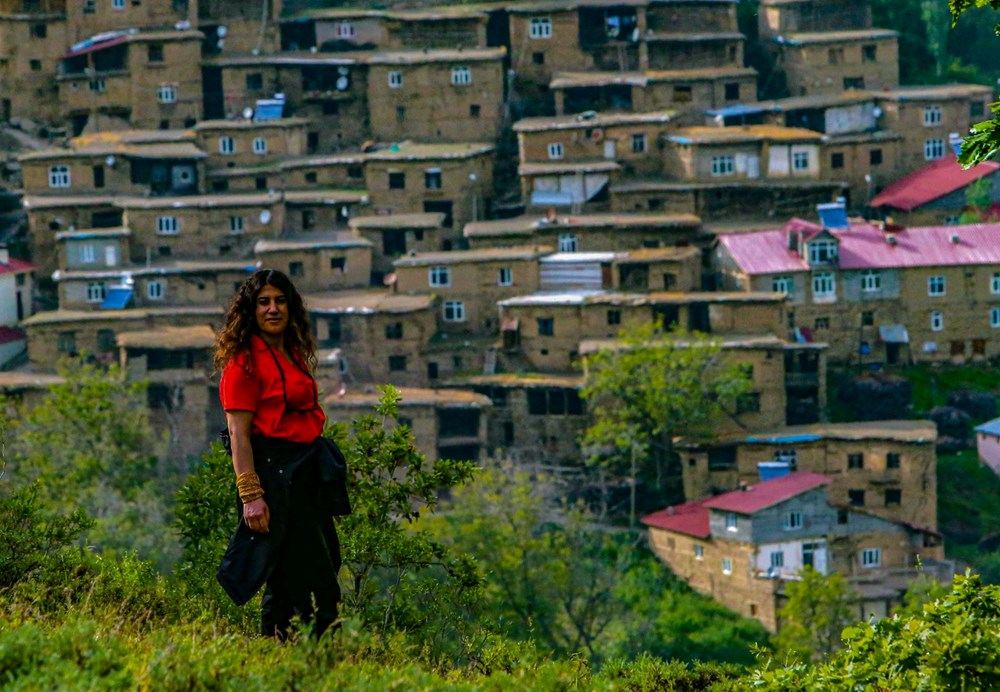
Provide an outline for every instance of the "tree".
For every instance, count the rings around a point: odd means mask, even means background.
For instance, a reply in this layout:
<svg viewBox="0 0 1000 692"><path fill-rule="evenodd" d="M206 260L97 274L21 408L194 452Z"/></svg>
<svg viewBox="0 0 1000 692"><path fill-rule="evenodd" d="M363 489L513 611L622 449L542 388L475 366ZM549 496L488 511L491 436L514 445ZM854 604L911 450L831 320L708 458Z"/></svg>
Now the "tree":
<svg viewBox="0 0 1000 692"><path fill-rule="evenodd" d="M787 601L779 612L780 628L775 640L779 652L801 658L823 658L839 647L841 630L852 621L851 596L848 586L839 573L824 575L810 567L805 567L801 574L801 580L785 582Z"/></svg>
<svg viewBox="0 0 1000 692"><path fill-rule="evenodd" d="M992 158L1000 148L1000 109L994 104L994 115L992 119L973 125L963 144L959 160L966 167L972 166ZM949 5L952 15L952 27L963 14L976 7L988 7L995 11L1000 9L1000 0L949 0ZM995 26L995 33L1000 34L1000 22Z"/></svg>
<svg viewBox="0 0 1000 692"><path fill-rule="evenodd" d="M962 224L969 224L980 223L988 220L990 215L990 209L992 202L992 180L990 176L973 182L966 188L965 197L966 208L958 220Z"/></svg>
<svg viewBox="0 0 1000 692"><path fill-rule="evenodd" d="M682 491L676 483L667 488L667 473L675 482L677 473L673 439L680 434L696 439L710 436L713 424L722 416L731 415L741 397L750 391L750 377L746 368L725 358L719 342L699 333L688 334L678 330L664 331L660 326L651 324L623 331L618 345L598 352L587 359L587 382L582 392L595 423L584 432L584 444L592 461L627 474L630 486L629 513L630 527L636 524L637 492L640 471L651 465L655 470L656 504L682 499Z"/></svg>

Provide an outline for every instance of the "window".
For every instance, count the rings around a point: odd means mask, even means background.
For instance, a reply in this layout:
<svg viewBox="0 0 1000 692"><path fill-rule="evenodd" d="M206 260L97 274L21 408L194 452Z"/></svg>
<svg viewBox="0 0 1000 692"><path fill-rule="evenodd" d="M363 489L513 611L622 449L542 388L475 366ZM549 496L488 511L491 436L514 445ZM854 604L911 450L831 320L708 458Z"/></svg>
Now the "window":
<svg viewBox="0 0 1000 692"><path fill-rule="evenodd" d="M831 169L840 169L844 167L844 154L840 152L831 153L830 164Z"/></svg>
<svg viewBox="0 0 1000 692"><path fill-rule="evenodd" d="M69 188L71 183L71 175L69 166L60 165L50 166L48 176L50 188Z"/></svg>
<svg viewBox="0 0 1000 692"><path fill-rule="evenodd" d="M985 104L981 101L975 101L970 103L969 113L972 118L983 116L985 112Z"/></svg>
<svg viewBox="0 0 1000 692"><path fill-rule="evenodd" d="M673 86L672 101L677 103L684 102L691 102L693 98L692 86L683 85L681 86Z"/></svg>
<svg viewBox="0 0 1000 692"><path fill-rule="evenodd" d="M112 0L112 8L116 10L122 10L126 8L126 0Z"/></svg>
<svg viewBox="0 0 1000 692"><path fill-rule="evenodd" d="M836 287L834 274L829 272L822 272L814 275L812 281L812 286L814 298L833 298L836 294Z"/></svg>
<svg viewBox="0 0 1000 692"><path fill-rule="evenodd" d="M224 136L219 138L219 151L221 154L230 155L235 153L235 142L233 138L229 136Z"/></svg>
<svg viewBox="0 0 1000 692"><path fill-rule="evenodd" d="M470 104L469 109L469 116L472 118L479 118L481 114L481 108L480 104Z"/></svg>
<svg viewBox="0 0 1000 692"><path fill-rule="evenodd" d="M80 261L83 263L92 263L96 262L96 254L94 246L89 244L87 244L80 247Z"/></svg>
<svg viewBox="0 0 1000 692"><path fill-rule="evenodd" d="M695 544L693 547L694 557L698 560L702 560L704 556L704 546Z"/></svg>
<svg viewBox="0 0 1000 692"><path fill-rule="evenodd" d="M874 326L874 311L863 311L861 314L861 326Z"/></svg>
<svg viewBox="0 0 1000 692"><path fill-rule="evenodd" d="M924 155L926 160L935 160L943 158L945 149L943 139L929 139L924 141Z"/></svg>
<svg viewBox="0 0 1000 692"><path fill-rule="evenodd" d="M944 276L938 275L929 277L928 282L928 296L940 296L946 294L946 280Z"/></svg>
<svg viewBox="0 0 1000 692"><path fill-rule="evenodd" d="M558 246L559 252L577 252L578 247L577 236L573 234L559 234Z"/></svg>
<svg viewBox="0 0 1000 692"><path fill-rule="evenodd" d="M160 235L175 235L179 233L179 221L177 217L171 216L158 216L156 219L156 232Z"/></svg>
<svg viewBox="0 0 1000 692"><path fill-rule="evenodd" d="M348 22L341 22L334 25L336 38L346 39L356 37L356 30L352 23Z"/></svg>
<svg viewBox="0 0 1000 692"><path fill-rule="evenodd" d="M615 326L621 324L621 314L620 310L616 309L609 309L607 312L606 321L609 326Z"/></svg>
<svg viewBox="0 0 1000 692"><path fill-rule="evenodd" d="M98 351L103 352L116 351L117 349L116 335L114 329L99 329L96 334L97 348Z"/></svg>
<svg viewBox="0 0 1000 692"><path fill-rule="evenodd" d="M883 162L883 153L881 149L871 149L869 152L869 162L871 166L880 166Z"/></svg>
<svg viewBox="0 0 1000 692"><path fill-rule="evenodd" d="M879 271L871 270L863 272L861 279L861 287L863 292L875 292L881 290L881 275Z"/></svg>
<svg viewBox="0 0 1000 692"><path fill-rule="evenodd" d="M93 186L96 188L103 188L105 185L105 170L102 165L92 166L92 172Z"/></svg>
<svg viewBox="0 0 1000 692"><path fill-rule="evenodd" d="M330 259L330 270L338 270L342 272L346 271L346 258L342 257L336 257Z"/></svg>
<svg viewBox="0 0 1000 692"><path fill-rule="evenodd" d="M849 453L847 457L848 465L848 469L863 469L864 465L864 457L863 453Z"/></svg>
<svg viewBox="0 0 1000 692"><path fill-rule="evenodd" d="M779 568L784 566L784 555L783 551L772 551L770 554L770 568Z"/></svg>
<svg viewBox="0 0 1000 692"><path fill-rule="evenodd" d="M1000 273L994 273L991 278L991 293L994 295L1000 295Z"/></svg>
<svg viewBox="0 0 1000 692"><path fill-rule="evenodd" d="M258 91L263 89L263 77L261 73L250 73L246 75L245 83L246 81L246 90L251 91Z"/></svg>
<svg viewBox="0 0 1000 692"><path fill-rule="evenodd" d="M302 210L301 217L301 225L303 230L310 230L314 228L316 223L316 215L315 210L311 209Z"/></svg>
<svg viewBox="0 0 1000 692"><path fill-rule="evenodd" d="M727 531L734 532L738 532L738 522L737 515L732 512L727 512L725 515L725 527Z"/></svg>
<svg viewBox="0 0 1000 692"><path fill-rule="evenodd" d="M576 389L554 389L532 388L527 390L528 398L528 409L529 415L580 415L584 414L583 403Z"/></svg>
<svg viewBox="0 0 1000 692"><path fill-rule="evenodd" d="M986 351L986 339L972 339L972 351L973 355L985 355Z"/></svg>
<svg viewBox="0 0 1000 692"><path fill-rule="evenodd" d="M390 71L387 78L388 80L388 86L391 88L401 88L403 85L403 73L399 71Z"/></svg>
<svg viewBox="0 0 1000 692"><path fill-rule="evenodd" d="M177 102L177 89L175 85L161 84L156 88L157 100L163 104L172 104Z"/></svg>
<svg viewBox="0 0 1000 692"><path fill-rule="evenodd" d="M801 529L803 524L801 512L795 511L786 512L783 519L783 529L787 531Z"/></svg>
<svg viewBox="0 0 1000 692"><path fill-rule="evenodd" d="M552 37L552 23L550 18L546 17L532 17L529 23L529 36L533 39L547 39Z"/></svg>
<svg viewBox="0 0 1000 692"><path fill-rule="evenodd" d="M35 38L39 38L43 39L47 37L47 24L35 24L30 27L30 33L31 37Z"/></svg>
<svg viewBox="0 0 1000 692"><path fill-rule="evenodd" d="M862 46L862 63L873 63L877 62L877 45L871 44Z"/></svg>
<svg viewBox="0 0 1000 692"><path fill-rule="evenodd" d="M388 340L402 340L404 332L403 323L399 322L385 324L385 338Z"/></svg>
<svg viewBox="0 0 1000 692"><path fill-rule="evenodd" d="M147 298L151 300L161 300L164 295L164 287L162 282L158 281L149 281L146 285Z"/></svg>
<svg viewBox="0 0 1000 692"><path fill-rule="evenodd" d="M881 550L878 548L869 548L862 551L862 567L879 567L881 562Z"/></svg>
<svg viewBox="0 0 1000 692"><path fill-rule="evenodd" d="M759 412L761 409L760 401L762 396L757 392L750 392L739 395L736 400L736 414L742 414Z"/></svg>
<svg viewBox="0 0 1000 692"><path fill-rule="evenodd" d="M897 488L887 488L884 492L884 502L885 506L897 506L901 505L901 489Z"/></svg>
<svg viewBox="0 0 1000 692"><path fill-rule="evenodd" d="M847 525L849 518L849 510L841 508L837 510L837 525Z"/></svg>
<svg viewBox="0 0 1000 692"><path fill-rule="evenodd" d="M728 575L732 573L732 560L729 558L722 558L722 573Z"/></svg>
<svg viewBox="0 0 1000 692"><path fill-rule="evenodd" d="M537 65L541 65L545 64L545 53L541 51L533 51L532 54L532 60L533 64Z"/></svg>
<svg viewBox="0 0 1000 692"><path fill-rule="evenodd" d="M724 86L724 98L728 101L735 101L741 99L740 88L740 83L726 83Z"/></svg>
<svg viewBox="0 0 1000 692"><path fill-rule="evenodd" d="M844 48L830 48L828 51L828 64L833 65L842 64L844 61Z"/></svg>
<svg viewBox="0 0 1000 692"><path fill-rule="evenodd" d="M557 143L548 143L547 150L549 159L556 160L562 159L564 154L564 148L562 143L555 142Z"/></svg>
<svg viewBox="0 0 1000 692"><path fill-rule="evenodd" d="M470 68L466 66L457 66L452 67L451 76L451 83L454 85L468 85L472 83L472 74Z"/></svg>
<svg viewBox="0 0 1000 692"><path fill-rule="evenodd" d="M431 287L446 287L450 286L450 272L448 266L435 266L428 269L429 285Z"/></svg>
<svg viewBox="0 0 1000 692"><path fill-rule="evenodd" d="M632 152L635 153L643 153L647 151L647 136L643 133L632 134L631 140Z"/></svg>
<svg viewBox="0 0 1000 692"><path fill-rule="evenodd" d="M87 284L86 294L88 303L98 303L103 301L106 296L106 288L104 282L92 282Z"/></svg>
<svg viewBox="0 0 1000 692"><path fill-rule="evenodd" d="M941 124L942 120L942 107L939 105L924 106L923 113L923 126L933 126Z"/></svg>
<svg viewBox="0 0 1000 692"><path fill-rule="evenodd" d="M886 457L886 465L887 469L900 469L900 464L901 458L899 453L888 453Z"/></svg>
<svg viewBox="0 0 1000 692"><path fill-rule="evenodd" d="M943 330L943 314L939 311L932 311L930 317L930 325L932 331L938 332Z"/></svg>
<svg viewBox="0 0 1000 692"><path fill-rule="evenodd" d="M253 139L252 144L252 150L254 154L261 155L266 155L268 151L267 140L262 137L258 137Z"/></svg>
<svg viewBox="0 0 1000 692"><path fill-rule="evenodd" d="M830 317L816 317L814 320L814 330L825 330L830 328Z"/></svg>
<svg viewBox="0 0 1000 692"><path fill-rule="evenodd" d="M993 307L990 312L990 324L992 328L996 328L1000 327L1000 307Z"/></svg>
<svg viewBox="0 0 1000 692"><path fill-rule="evenodd" d="M425 188L431 190L438 190L442 189L442 173L440 168L433 168L425 170Z"/></svg>
<svg viewBox="0 0 1000 692"><path fill-rule="evenodd" d="M798 151L793 153L793 170L800 171L804 171L809 169L809 151Z"/></svg>
<svg viewBox="0 0 1000 692"><path fill-rule="evenodd" d="M150 44L147 48L147 59L149 63L160 63L164 62L164 48L162 44Z"/></svg>
<svg viewBox="0 0 1000 692"><path fill-rule="evenodd" d="M244 230L244 218L241 216L229 216L229 229L230 233L237 234L241 234Z"/></svg>
<svg viewBox="0 0 1000 692"><path fill-rule="evenodd" d="M389 189L405 189L405 172L389 172L388 177L388 181Z"/></svg>
<svg viewBox="0 0 1000 692"><path fill-rule="evenodd" d="M838 245L836 241L831 239L820 239L808 243L810 264L823 264L835 262L838 256Z"/></svg>
<svg viewBox="0 0 1000 692"><path fill-rule="evenodd" d="M292 277L300 277L304 276L304 263L301 261L293 261L289 263L289 269L288 274Z"/></svg>
<svg viewBox="0 0 1000 692"><path fill-rule="evenodd" d="M75 332L70 331L68 332L59 332L57 338L57 350L61 353L76 354L76 347Z"/></svg>
<svg viewBox="0 0 1000 692"><path fill-rule="evenodd" d="M502 267L498 269L498 273L497 286L513 286L512 268L508 267Z"/></svg>
<svg viewBox="0 0 1000 692"><path fill-rule="evenodd" d="M848 491L848 503L852 506L864 506L865 492L863 489L852 489Z"/></svg>
<svg viewBox="0 0 1000 692"><path fill-rule="evenodd" d="M843 90L858 89L865 89L865 81L864 77L844 77L843 82Z"/></svg>
<svg viewBox="0 0 1000 692"><path fill-rule="evenodd" d="M734 170L734 156L730 155L721 155L717 156L713 156L711 160L711 176L728 176L733 174Z"/></svg>
<svg viewBox="0 0 1000 692"><path fill-rule="evenodd" d="M400 372L406 370L407 362L406 355L393 355L388 357L388 366L390 372Z"/></svg>
<svg viewBox="0 0 1000 692"><path fill-rule="evenodd" d="M105 79L101 78L93 78L89 80L88 84L90 92L101 93L106 92L106 83Z"/></svg>
<svg viewBox="0 0 1000 692"><path fill-rule="evenodd" d="M793 284L794 286L793 278L788 276L779 276L772 279L772 292L779 293L786 293L790 298L793 293Z"/></svg>
<svg viewBox="0 0 1000 692"><path fill-rule="evenodd" d="M464 302L460 301L445 301L443 308L443 317L446 322L465 322L465 317Z"/></svg>
<svg viewBox="0 0 1000 692"><path fill-rule="evenodd" d="M396 114L396 120L399 125L405 123L406 117L406 108L403 106L397 106L395 110Z"/></svg>
<svg viewBox="0 0 1000 692"><path fill-rule="evenodd" d="M554 336L554 318L547 317L545 318L537 318L537 328L539 336Z"/></svg>
<svg viewBox="0 0 1000 692"><path fill-rule="evenodd" d="M83 14L96 14L96 0L84 0L83 9Z"/></svg>

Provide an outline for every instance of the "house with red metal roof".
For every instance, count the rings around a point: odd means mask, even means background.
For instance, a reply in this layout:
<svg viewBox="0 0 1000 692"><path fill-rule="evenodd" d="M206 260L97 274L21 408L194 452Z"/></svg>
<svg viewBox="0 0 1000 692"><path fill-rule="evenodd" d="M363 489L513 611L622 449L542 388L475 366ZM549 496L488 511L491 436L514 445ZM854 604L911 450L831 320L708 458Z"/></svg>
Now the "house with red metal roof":
<svg viewBox="0 0 1000 692"><path fill-rule="evenodd" d="M780 627L778 612L783 603L785 582L799 579L803 568L810 567L824 574L838 572L851 584L859 618L884 617L900 602L918 560L936 577L949 579L954 568L944 561L940 534L931 529L890 521L861 508L831 503L826 496L830 477L808 472L792 472L736 490L670 507L643 517L642 522L648 527L650 545L658 557L676 574L696 590L710 596L737 613L759 620L769 631L776 632Z"/></svg>
<svg viewBox="0 0 1000 692"><path fill-rule="evenodd" d="M26 352L27 336L17 325L32 314L32 298L34 265L24 260L12 258L5 245L0 245L0 369Z"/></svg>
<svg viewBox="0 0 1000 692"><path fill-rule="evenodd" d="M990 181L990 204L1000 203L1000 163L991 161L966 169L959 164L955 156L951 154L945 158L937 160L899 179L885 188L871 200L871 206L877 209L883 218L891 217L893 222L906 225L940 224L949 225L957 224L962 212L968 207L967 194L971 185L985 179Z"/></svg>
<svg viewBox="0 0 1000 692"><path fill-rule="evenodd" d="M790 335L799 341L828 343L830 361L867 367L918 361L979 361L1000 355L1000 291L1000 223L953 226L908 227L846 219L846 214L828 214L824 224L794 218L782 227L746 233L721 234L713 259L724 290L783 292L787 295Z"/></svg>

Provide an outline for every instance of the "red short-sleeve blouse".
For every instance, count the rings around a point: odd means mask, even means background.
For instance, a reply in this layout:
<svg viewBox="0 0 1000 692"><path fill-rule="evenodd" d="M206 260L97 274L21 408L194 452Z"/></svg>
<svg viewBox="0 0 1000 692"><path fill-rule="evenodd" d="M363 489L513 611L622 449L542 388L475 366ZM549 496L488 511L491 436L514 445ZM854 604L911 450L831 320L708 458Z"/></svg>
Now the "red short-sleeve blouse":
<svg viewBox="0 0 1000 692"><path fill-rule="evenodd" d="M224 368L220 381L220 398L224 411L254 411L251 434L283 439L296 442L311 442L321 435L326 416L318 404L315 380L292 362L279 350L270 348L258 335L252 335L251 342L252 373L248 374L244 367L246 355L235 358Z"/></svg>

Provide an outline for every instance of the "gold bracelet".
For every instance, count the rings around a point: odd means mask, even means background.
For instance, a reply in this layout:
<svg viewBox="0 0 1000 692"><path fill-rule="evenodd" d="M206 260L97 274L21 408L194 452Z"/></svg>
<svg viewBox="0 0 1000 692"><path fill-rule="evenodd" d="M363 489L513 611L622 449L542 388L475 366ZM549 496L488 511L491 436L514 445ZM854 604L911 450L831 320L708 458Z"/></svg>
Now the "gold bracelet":
<svg viewBox="0 0 1000 692"><path fill-rule="evenodd" d="M236 478L237 489L240 499L245 503L258 499L264 495L258 475L253 471L238 474Z"/></svg>

